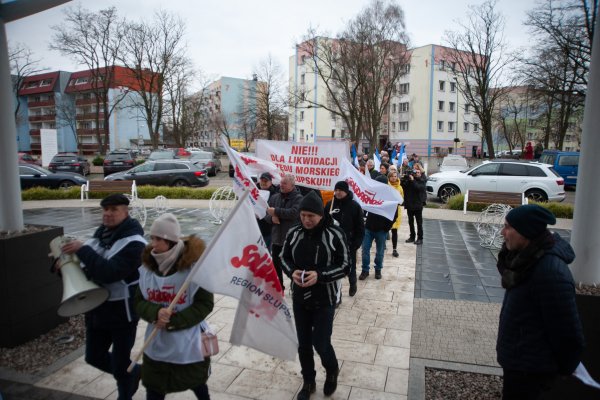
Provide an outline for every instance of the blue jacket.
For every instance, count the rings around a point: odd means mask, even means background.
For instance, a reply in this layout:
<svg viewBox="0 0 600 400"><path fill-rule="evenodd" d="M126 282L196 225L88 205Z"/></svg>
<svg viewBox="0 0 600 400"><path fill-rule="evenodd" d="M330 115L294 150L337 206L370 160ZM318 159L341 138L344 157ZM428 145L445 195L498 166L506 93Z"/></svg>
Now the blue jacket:
<svg viewBox="0 0 600 400"><path fill-rule="evenodd" d="M573 261L575 256L572 247L557 234L553 234L555 243L531 268L530 275L512 288L506 290L500 316L496 350L499 364L506 369L530 372L551 373L570 375L579 364L584 345L583 332L576 305L574 281L567 265Z"/></svg>

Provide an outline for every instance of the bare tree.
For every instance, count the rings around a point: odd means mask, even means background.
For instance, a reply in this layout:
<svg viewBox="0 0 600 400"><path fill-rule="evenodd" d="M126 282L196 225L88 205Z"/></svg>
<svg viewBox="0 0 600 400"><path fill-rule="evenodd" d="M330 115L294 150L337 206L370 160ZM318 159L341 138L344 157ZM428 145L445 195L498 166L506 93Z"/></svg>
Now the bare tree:
<svg viewBox="0 0 600 400"><path fill-rule="evenodd" d="M176 147L184 147L189 138L193 137L195 132L187 124L187 120L186 113L190 111L189 103L191 98L190 89L197 76L197 71L194 70L190 60L184 57L174 60L173 67L168 75L164 77L166 100L166 111L167 119L164 124L166 128L165 133L174 143ZM199 112L202 107L198 107Z"/></svg>
<svg viewBox="0 0 600 400"><path fill-rule="evenodd" d="M40 60L34 58L31 49L23 44L19 43L14 46L9 47L9 54L8 54L11 73L13 76L13 91L17 99L14 113L15 121L17 121L20 108L20 104L18 100L18 92L21 88L26 77L37 74L45 70L45 68L38 67Z"/></svg>
<svg viewBox="0 0 600 400"><path fill-rule="evenodd" d="M299 91L292 87L291 108L322 108L330 112L333 116L340 117L349 131L351 140L357 144L361 137L365 136L369 141L373 150L377 147L382 119L399 78L405 71L404 67L409 61L409 55L407 51L408 38L405 31L404 13L401 7L393 2L373 0L357 17L349 22L344 30L334 40L320 36L313 30L309 30L307 37L298 50L299 55L304 57L304 62L308 70L315 74L324 84L327 94L319 99L307 85Z"/></svg>
<svg viewBox="0 0 600 400"><path fill-rule="evenodd" d="M67 8L65 12L65 18L63 23L52 27L54 31L50 48L70 57L79 64L87 67L90 72L90 90L96 101L96 137L100 153L105 155L110 136L109 123L112 113L126 94L109 99L109 92L114 81L114 67L122 46L124 21L118 18L116 7L111 7L95 12L85 9L80 6L76 8ZM101 134L100 125L104 126L104 135Z"/></svg>
<svg viewBox="0 0 600 400"><path fill-rule="evenodd" d="M136 95L131 106L143 110L143 118L146 123L153 148L157 149L160 138L160 128L165 110L164 104L165 90L165 77L172 73L176 67L175 63L184 56L185 48L183 41L185 33L185 24L179 17L162 10L155 13L152 23L129 23L125 29L123 45L123 50L119 55L119 59L131 72L136 83L131 89Z"/></svg>
<svg viewBox="0 0 600 400"><path fill-rule="evenodd" d="M540 0L536 8L528 13L526 24L537 39L537 46L544 48L552 48L560 51L565 58L564 62L569 65L573 75L573 79L576 83L574 88L580 96L586 94L594 31L599 10L599 0Z"/></svg>
<svg viewBox="0 0 600 400"><path fill-rule="evenodd" d="M58 98L55 107L58 127L68 127L71 131L73 135L78 151L81 155L82 150L81 147L81 139L77 133L77 112L75 104L72 100L65 96L61 96L59 100Z"/></svg>
<svg viewBox="0 0 600 400"><path fill-rule="evenodd" d="M280 65L269 55L254 68L253 78L254 84L247 85L240 100L241 106L241 112L249 115L243 116L242 120L254 120L258 130L269 140L282 139L276 135L279 130L278 125L281 119L281 116L287 113L284 95L283 77Z"/></svg>
<svg viewBox="0 0 600 400"><path fill-rule="evenodd" d="M470 6L466 21L458 21L459 30L453 31L446 31L445 36L445 41L451 49L446 56L457 78L456 82L459 91L471 107L481 123L482 148L485 140L487 147L487 152L490 158L494 158L493 126L494 114L498 101L504 97L512 85L512 80L507 77L508 69L517 60L514 55L509 54L507 44L504 38L505 21L503 16L496 12L496 0L488 0L477 6Z"/></svg>
<svg viewBox="0 0 600 400"><path fill-rule="evenodd" d="M521 149L525 149L526 131L526 120L522 117L526 113L527 101L524 102L522 96L515 94L507 94L504 98L500 99L494 117L496 127L497 126L508 146L511 154L513 149L520 145Z"/></svg>

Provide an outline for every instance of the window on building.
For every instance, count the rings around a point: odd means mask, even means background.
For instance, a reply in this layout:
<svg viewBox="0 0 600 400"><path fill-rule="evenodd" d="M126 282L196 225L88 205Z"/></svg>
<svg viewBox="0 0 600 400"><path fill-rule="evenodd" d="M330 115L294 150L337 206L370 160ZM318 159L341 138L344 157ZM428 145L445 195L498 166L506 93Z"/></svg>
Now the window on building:
<svg viewBox="0 0 600 400"><path fill-rule="evenodd" d="M342 139L345 138L346 131L345 129L341 129L341 137Z"/></svg>
<svg viewBox="0 0 600 400"><path fill-rule="evenodd" d="M398 123L398 130L402 132L408 131L409 123L408 121L402 121Z"/></svg>
<svg viewBox="0 0 600 400"><path fill-rule="evenodd" d="M529 119L528 122L528 126L531 127L535 127L536 124L536 120L534 119Z"/></svg>
<svg viewBox="0 0 600 400"><path fill-rule="evenodd" d="M305 73L301 74L300 81L301 84L305 84L305 74L303 74Z"/></svg>
<svg viewBox="0 0 600 400"><path fill-rule="evenodd" d="M306 55L302 55L301 58L301 63L304 64L306 60Z"/></svg>
<svg viewBox="0 0 600 400"><path fill-rule="evenodd" d="M38 87L40 82L38 81L32 81L25 84L25 88L34 88Z"/></svg>
<svg viewBox="0 0 600 400"><path fill-rule="evenodd" d="M438 101L438 111L444 111L444 101Z"/></svg>
<svg viewBox="0 0 600 400"><path fill-rule="evenodd" d="M396 105L394 102L392 105L392 113L396 113Z"/></svg>
<svg viewBox="0 0 600 400"><path fill-rule="evenodd" d="M410 64L406 64L404 65L403 66L403 71L406 75L407 74L410 72Z"/></svg>
<svg viewBox="0 0 600 400"><path fill-rule="evenodd" d="M305 101L305 92L301 92L300 95L300 101L303 102Z"/></svg>
<svg viewBox="0 0 600 400"><path fill-rule="evenodd" d="M445 91L445 81L441 80L439 82L439 91Z"/></svg>
<svg viewBox="0 0 600 400"><path fill-rule="evenodd" d="M408 112L409 110L409 104L408 102L404 102L399 104L399 111L402 112Z"/></svg>
<svg viewBox="0 0 600 400"><path fill-rule="evenodd" d="M469 104L465 104L464 108L464 112L465 114L469 114L470 112L470 106Z"/></svg>
<svg viewBox="0 0 600 400"><path fill-rule="evenodd" d="M455 106L455 102L449 102L449 112L453 112L457 111L454 109L456 108Z"/></svg>
<svg viewBox="0 0 600 400"><path fill-rule="evenodd" d="M50 86L51 82L52 84L52 79L46 79L41 81L40 86Z"/></svg>
<svg viewBox="0 0 600 400"><path fill-rule="evenodd" d="M403 83L405 84L400 84L399 87L400 94L408 94L409 92L409 83Z"/></svg>
<svg viewBox="0 0 600 400"><path fill-rule="evenodd" d="M302 122L304 119L304 111L300 111L300 115L299 118Z"/></svg>
<svg viewBox="0 0 600 400"><path fill-rule="evenodd" d="M440 60L440 65L439 63L440 67L439 66L440 70L445 70L446 66L446 61L444 60Z"/></svg>
<svg viewBox="0 0 600 400"><path fill-rule="evenodd" d="M565 135L565 141L569 142L570 141L572 140L572 136L570 135Z"/></svg>
<svg viewBox="0 0 600 400"><path fill-rule="evenodd" d="M455 123L451 121L449 121L448 124L448 132L454 132L455 128Z"/></svg>
<svg viewBox="0 0 600 400"><path fill-rule="evenodd" d="M466 122L463 124L463 128L464 132L469 132L469 124L470 123Z"/></svg>
<svg viewBox="0 0 600 400"><path fill-rule="evenodd" d="M335 138L335 134L336 130L334 129L332 129L331 132L331 138Z"/></svg>
<svg viewBox="0 0 600 400"><path fill-rule="evenodd" d="M82 78L77 78L74 84L77 85L87 84L89 82L89 78L87 77L80 77Z"/></svg>
<svg viewBox="0 0 600 400"><path fill-rule="evenodd" d="M479 130L479 124L475 123L473 125L473 132L478 132Z"/></svg>
<svg viewBox="0 0 600 400"><path fill-rule="evenodd" d="M453 72L456 71L457 62L456 64L456 62L452 62L451 64L451 68Z"/></svg>
<svg viewBox="0 0 600 400"><path fill-rule="evenodd" d="M456 82L450 82L450 92L456 92Z"/></svg>
<svg viewBox="0 0 600 400"><path fill-rule="evenodd" d="M332 121L336 121L337 117L337 116L334 112L330 112L330 117Z"/></svg>
<svg viewBox="0 0 600 400"><path fill-rule="evenodd" d="M304 131L302 128L300 131L300 139L303 140L304 140L305 136L304 135Z"/></svg>
<svg viewBox="0 0 600 400"><path fill-rule="evenodd" d="M397 123L393 122L391 124L391 131L394 132L395 132L396 128L396 124Z"/></svg>
<svg viewBox="0 0 600 400"><path fill-rule="evenodd" d="M437 131L439 132L443 132L444 130L444 122L442 121L437 121Z"/></svg>

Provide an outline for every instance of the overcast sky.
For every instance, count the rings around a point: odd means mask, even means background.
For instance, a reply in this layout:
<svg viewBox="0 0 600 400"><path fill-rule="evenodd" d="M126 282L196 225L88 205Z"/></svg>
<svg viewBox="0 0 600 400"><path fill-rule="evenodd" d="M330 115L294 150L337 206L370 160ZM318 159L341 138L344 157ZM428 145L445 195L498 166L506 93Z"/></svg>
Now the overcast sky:
<svg viewBox="0 0 600 400"><path fill-rule="evenodd" d="M341 30L345 23L356 15L368 4L367 0L189 0L110 0L106 1L86 0L76 0L69 3L6 25L9 44L22 43L30 47L42 66L54 70L73 71L84 68L58 53L47 49L52 33L51 26L61 23L64 8L81 4L92 11L112 5L116 6L120 15L133 20L150 19L154 10L160 7L177 14L186 21L189 54L196 67L212 78L223 76L249 78L255 66L270 54L281 66L286 77L289 57L294 51L294 44L299 42L310 26L334 35ZM405 12L406 23L412 47L442 43L445 30L457 30L456 20L464 20L469 4L480 4L478 0L397 0ZM526 12L534 8L536 0L498 0L498 9L504 15L507 25L505 35L512 46L526 46L528 41L527 29L522 25Z"/></svg>

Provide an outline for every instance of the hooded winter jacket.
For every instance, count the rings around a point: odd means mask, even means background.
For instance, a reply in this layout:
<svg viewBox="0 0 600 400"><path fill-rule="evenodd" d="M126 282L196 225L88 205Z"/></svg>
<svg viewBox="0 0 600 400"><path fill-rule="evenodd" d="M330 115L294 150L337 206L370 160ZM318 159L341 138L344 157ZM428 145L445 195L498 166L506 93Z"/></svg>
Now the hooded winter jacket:
<svg viewBox="0 0 600 400"><path fill-rule="evenodd" d="M344 231L350 250L355 251L362 245L364 234L364 215L361 207L357 202L353 200L353 193L348 190L347 196L340 200L336 199L335 197L326 204L325 211L328 215L339 223L339 227Z"/></svg>

